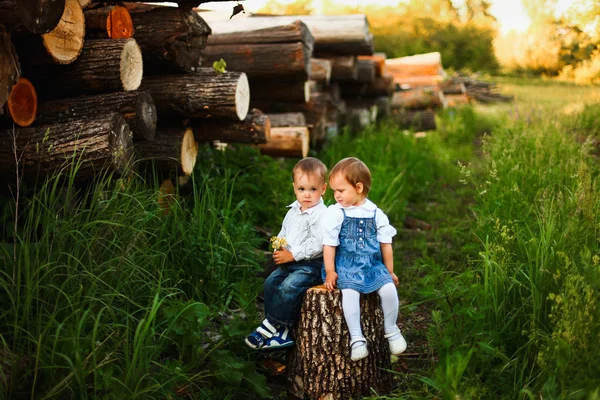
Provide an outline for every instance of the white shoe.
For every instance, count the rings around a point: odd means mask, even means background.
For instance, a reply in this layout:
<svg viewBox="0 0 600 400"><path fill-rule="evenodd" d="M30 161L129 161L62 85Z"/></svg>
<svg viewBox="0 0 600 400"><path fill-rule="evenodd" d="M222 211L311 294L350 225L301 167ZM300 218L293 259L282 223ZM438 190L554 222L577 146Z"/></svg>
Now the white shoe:
<svg viewBox="0 0 600 400"><path fill-rule="evenodd" d="M405 339L402 335L400 329L397 330L384 336L388 339L390 351L392 355L397 355L403 353L407 347L407 343ZM392 340L390 338L398 334L399 338Z"/></svg>
<svg viewBox="0 0 600 400"><path fill-rule="evenodd" d="M369 353L367 347L365 338L357 338L359 339L355 339L350 342L351 350L351 360L353 361L357 361L367 357ZM354 346L353 348L353 344L359 342L363 342L363 344L362 345Z"/></svg>

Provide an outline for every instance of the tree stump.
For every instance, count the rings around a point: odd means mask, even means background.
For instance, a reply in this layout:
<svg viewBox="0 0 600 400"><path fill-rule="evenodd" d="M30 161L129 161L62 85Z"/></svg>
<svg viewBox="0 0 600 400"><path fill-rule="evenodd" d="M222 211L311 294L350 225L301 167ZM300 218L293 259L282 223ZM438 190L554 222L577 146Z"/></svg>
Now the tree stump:
<svg viewBox="0 0 600 400"><path fill-rule="evenodd" d="M379 296L375 293L361 296L361 324L369 351L369 357L355 362L350 360L350 338L343 315L341 291L328 292L323 285L308 289L302 306L300 319L296 334L296 345L289 351L287 366L289 372L290 392L294 395L301 398L337 400L355 398L373 394L372 390L381 395L389 392L392 386L391 359L387 341L384 337L383 313L381 309Z"/></svg>

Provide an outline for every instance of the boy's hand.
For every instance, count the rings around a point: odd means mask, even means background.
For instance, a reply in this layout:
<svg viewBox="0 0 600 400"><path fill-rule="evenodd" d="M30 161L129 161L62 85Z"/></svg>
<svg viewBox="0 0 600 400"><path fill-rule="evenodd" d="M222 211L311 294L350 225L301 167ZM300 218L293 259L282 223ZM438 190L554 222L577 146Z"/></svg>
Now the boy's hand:
<svg viewBox="0 0 600 400"><path fill-rule="evenodd" d="M278 250L273 253L273 258L276 264L284 264L290 262L295 261L294 257L290 251L286 249L281 249L283 250Z"/></svg>
<svg viewBox="0 0 600 400"><path fill-rule="evenodd" d="M397 286L399 285L399 280L395 273L393 273L392 271L391 276L393 280L394 285Z"/></svg>
<svg viewBox="0 0 600 400"><path fill-rule="evenodd" d="M330 272L329 271L326 275L325 284L324 284L327 290L329 291L333 291L336 286L336 282L338 277L338 274L334 271Z"/></svg>

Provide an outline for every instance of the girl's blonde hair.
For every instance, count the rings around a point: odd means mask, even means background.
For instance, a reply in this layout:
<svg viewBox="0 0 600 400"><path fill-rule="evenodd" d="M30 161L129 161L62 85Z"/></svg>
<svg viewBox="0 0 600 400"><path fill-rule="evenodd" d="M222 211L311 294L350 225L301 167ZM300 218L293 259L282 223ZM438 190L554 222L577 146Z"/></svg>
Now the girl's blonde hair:
<svg viewBox="0 0 600 400"><path fill-rule="evenodd" d="M365 164L360 160L354 157L348 157L339 161L332 169L329 176L329 180L336 175L342 175L352 186L356 187L358 183L363 183L363 190L362 194L366 197L371 188L372 180L371 172Z"/></svg>

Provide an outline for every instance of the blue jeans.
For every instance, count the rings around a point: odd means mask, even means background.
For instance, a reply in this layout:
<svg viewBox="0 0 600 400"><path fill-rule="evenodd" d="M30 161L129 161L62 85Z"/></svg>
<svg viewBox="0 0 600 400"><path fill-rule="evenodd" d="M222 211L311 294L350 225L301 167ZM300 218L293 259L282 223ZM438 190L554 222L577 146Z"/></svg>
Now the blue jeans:
<svg viewBox="0 0 600 400"><path fill-rule="evenodd" d="M322 283L321 276L322 258L310 260L305 260L285 264L274 271L266 280L264 286L264 302L266 318L273 324L284 326L290 328L294 327L298 323L298 319L303 298L306 291L310 288Z"/></svg>

